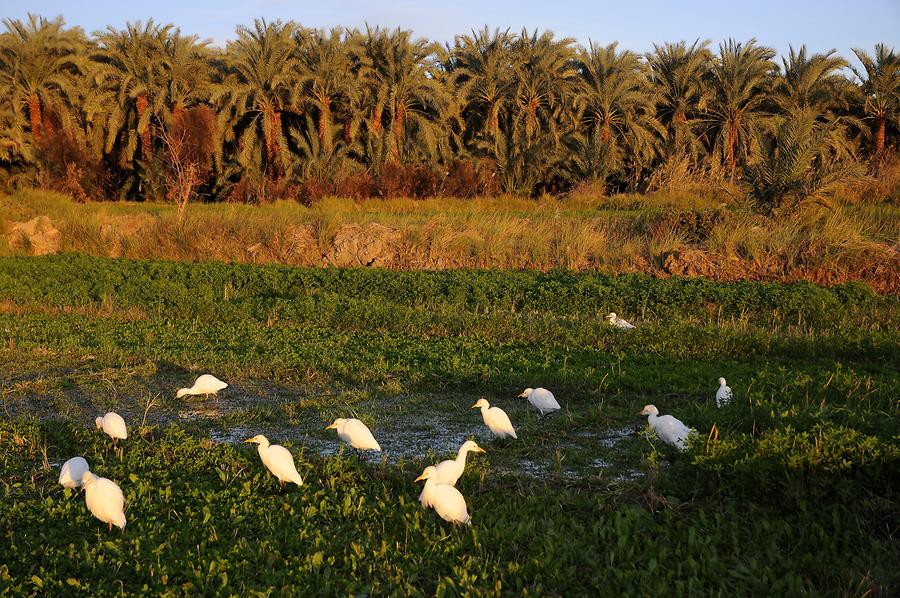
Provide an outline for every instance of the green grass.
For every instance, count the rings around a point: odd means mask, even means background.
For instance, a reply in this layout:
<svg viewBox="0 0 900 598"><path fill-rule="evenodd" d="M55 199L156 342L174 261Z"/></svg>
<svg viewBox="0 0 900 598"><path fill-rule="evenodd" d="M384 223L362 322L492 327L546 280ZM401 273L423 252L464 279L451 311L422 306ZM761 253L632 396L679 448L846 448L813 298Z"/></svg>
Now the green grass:
<svg viewBox="0 0 900 598"><path fill-rule="evenodd" d="M16 593L262 592L406 594L774 594L891 595L897 587L898 522L900 299L854 284L831 287L582 274L485 271L399 272L130 261L65 255L46 258L0 258L0 588ZM417 505L416 474L471 436L489 451L473 459L459 484L474 519L472 529L454 529ZM77 453L85 456L97 472L119 482L126 496L127 531L109 534L85 509L82 495L59 489L52 467ZM243 439L258 432L293 449L306 485L280 493L251 448L209 439ZM387 456L360 465L343 452L324 424L349 412L369 423ZM678 416L699 432L690 452L678 456L642 431L644 421L635 415L646 402ZM507 410L520 434L517 442L489 442L472 403L482 396ZM123 412L133 429L121 458L89 424L106 408ZM195 402L174 400L174 390L209 370L232 384L219 399ZM515 394L536 384L554 389L564 411L542 424ZM727 376L737 398L727 410L715 409L713 397L719 375ZM611 329L602 318L611 309L639 325L628 334Z"/></svg>

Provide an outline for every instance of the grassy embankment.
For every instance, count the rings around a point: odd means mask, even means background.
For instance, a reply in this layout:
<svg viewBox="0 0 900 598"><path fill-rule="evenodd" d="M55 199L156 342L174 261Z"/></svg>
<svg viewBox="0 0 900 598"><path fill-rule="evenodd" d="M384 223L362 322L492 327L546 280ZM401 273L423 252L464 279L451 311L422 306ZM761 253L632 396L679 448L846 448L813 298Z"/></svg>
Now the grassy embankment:
<svg viewBox="0 0 900 598"><path fill-rule="evenodd" d="M325 200L309 207L283 202L258 207L232 204L192 205L184 222L178 221L175 206L164 204L119 203L75 204L65 196L31 190L0 198L0 222L21 221L46 214L62 234L62 250L137 259L207 260L311 266L352 264L355 247L377 239L377 265L400 270L459 268L548 269L558 268L614 273L639 271L659 275L691 273L721 280L807 280L823 283L863 280L881 292L900 292L900 207L887 204L846 205L835 211L812 208L768 218L706 196L681 192L537 201L518 198L467 200ZM0 254L27 253L29 248L10 249L5 238L0 241ZM347 230L348 225L365 225L382 224L390 230ZM698 250L666 264L667 255L688 250ZM336 236L340 235L349 251L335 252Z"/></svg>
<svg viewBox="0 0 900 598"><path fill-rule="evenodd" d="M0 421L0 587L18 592L245 592L283 585L295 592L607 594L891 594L897 590L898 520L900 301L855 284L833 287L562 273L446 272L428 273L130 261L66 255L53 258L0 258L1 410ZM469 436L488 448L459 482L474 520L472 529L452 529L418 506L414 478L435 454L443 456ZM98 472L121 483L130 521L124 533L110 534L88 515L81 497L55 486L55 464L74 454L83 454ZM260 432L293 448L307 484L281 493L250 448L212 439L238 439ZM321 428L335 416L352 413L369 423L385 448L385 460L360 464L335 449L337 440ZM642 420L634 415L648 402L696 427L699 440L688 454L678 456L641 432ZM481 395L507 410L520 432L518 442L490 442L471 404ZM89 425L95 415L112 407L127 416L133 431L121 457ZM219 400L175 401L174 390L202 371L214 371L232 384ZM553 388L564 411L543 425L514 397L526 384ZM736 390L733 407L719 412L711 400L720 374ZM611 329L600 317L611 309L639 324L630 334Z"/></svg>

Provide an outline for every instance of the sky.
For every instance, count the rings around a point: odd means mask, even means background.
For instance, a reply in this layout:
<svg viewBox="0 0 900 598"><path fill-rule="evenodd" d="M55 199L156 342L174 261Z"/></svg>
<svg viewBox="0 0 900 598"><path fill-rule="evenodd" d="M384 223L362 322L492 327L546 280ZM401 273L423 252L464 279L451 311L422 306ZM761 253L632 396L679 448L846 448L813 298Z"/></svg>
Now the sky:
<svg viewBox="0 0 900 598"><path fill-rule="evenodd" d="M618 40L621 47L641 52L651 51L655 42L708 39L715 45L729 37L744 41L752 37L784 54L792 43L796 48L805 43L810 51L826 51L833 48L850 59L853 46L869 50L880 41L900 49L900 0L670 0L440 0L292 0L161 0L141 1L0 0L0 18L24 18L28 11L49 17L62 15L68 24L80 26L90 33L110 25L119 29L127 22L153 18L156 22L171 23L223 47L239 24L252 25L254 18L294 20L308 27L327 28L338 25L362 28L367 24L409 29L419 36L442 42L486 25L506 29L550 29L559 37L572 37L584 45L590 40L603 45Z"/></svg>

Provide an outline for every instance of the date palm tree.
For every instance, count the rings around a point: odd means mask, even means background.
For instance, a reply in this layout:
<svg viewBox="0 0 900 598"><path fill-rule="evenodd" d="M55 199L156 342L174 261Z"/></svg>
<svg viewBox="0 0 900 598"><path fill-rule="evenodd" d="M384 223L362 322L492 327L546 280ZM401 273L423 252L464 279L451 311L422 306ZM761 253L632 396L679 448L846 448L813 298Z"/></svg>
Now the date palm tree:
<svg viewBox="0 0 900 598"><path fill-rule="evenodd" d="M295 36L299 58L303 74L302 84L311 109L316 113L318 144L325 152L330 152L333 145L333 134L334 116L341 103L346 101L345 94L348 84L353 78L348 52L349 48L345 32L342 28L335 28L328 32L317 30L298 30Z"/></svg>
<svg viewBox="0 0 900 598"><path fill-rule="evenodd" d="M616 43L602 47L591 44L579 53L576 67L582 81L581 92L578 97L581 126L579 130L585 131L584 136L602 157L598 165L601 170L590 173L592 180L603 180L620 170L629 162L634 174L641 171L656 155L658 141L666 132L655 116L654 96L648 91L645 68L637 54L629 51L618 52Z"/></svg>
<svg viewBox="0 0 900 598"><path fill-rule="evenodd" d="M185 111L207 100L211 90L211 77L213 70L210 59L209 40L201 40L195 35L182 35L180 29L175 29L165 38L163 46L165 56L164 71L162 77L164 100L171 116L175 120L179 120Z"/></svg>
<svg viewBox="0 0 900 598"><path fill-rule="evenodd" d="M689 46L684 42L654 45L654 51L646 55L649 71L649 78L656 102L658 119L666 128L666 149L669 154L686 153L694 159L703 151L696 133L697 120L709 103L711 92L706 81L712 60L712 54L708 48L709 41L696 40Z"/></svg>
<svg viewBox="0 0 900 598"><path fill-rule="evenodd" d="M79 28L65 28L65 24L61 17L49 20L30 13L25 21L10 19L3 20L6 31L0 35L0 92L12 104L14 112L27 119L30 135L33 141L39 139L44 125L44 112L50 104L64 110L69 98L74 96L86 67L84 52L86 41L83 31Z"/></svg>
<svg viewBox="0 0 900 598"><path fill-rule="evenodd" d="M145 163L149 163L153 154L152 128L154 121L166 113L165 73L166 63L165 49L172 25L157 25L152 19L145 23L127 23L125 28L121 30L109 27L103 32L94 33L98 45L92 57L97 65L96 76L100 93L104 95L107 102L105 153L111 153L116 145L120 144L120 164L132 163L139 156ZM139 145L141 154L136 153Z"/></svg>
<svg viewBox="0 0 900 598"><path fill-rule="evenodd" d="M755 38L745 43L730 40L720 45L719 55L714 60L709 75L709 83L712 93L709 106L702 120L712 154L723 160L733 179L738 165L747 162L758 147L757 131L767 116L766 105L770 100L777 70L773 60L775 53L771 48L757 45Z"/></svg>
<svg viewBox="0 0 900 598"><path fill-rule="evenodd" d="M786 112L811 108L822 114L831 113L840 108L839 103L846 95L846 89L850 82L839 72L850 65L845 59L837 55L834 49L823 54L819 53L807 56L806 46L802 45L797 52L791 45L788 57L782 57L784 73L779 82L779 92L774 98Z"/></svg>
<svg viewBox="0 0 900 598"><path fill-rule="evenodd" d="M466 102L463 112L466 128L466 137L470 140L479 135L497 136L500 130L501 114L511 106L516 79L512 67L516 61L511 49L516 38L507 31L485 29L463 36L457 36L447 59L445 69L451 75L448 83L457 89Z"/></svg>
<svg viewBox="0 0 900 598"><path fill-rule="evenodd" d="M219 106L219 130L224 132L224 141L235 146L238 162L245 167L251 167L260 172L267 172L270 178L277 178L284 169L289 155L285 131L284 114L295 114L299 108L302 91L302 77L301 64L297 57L294 36L299 26L293 22L256 20L253 28L238 27L236 40L227 45L227 75L212 93L212 101Z"/></svg>
<svg viewBox="0 0 900 598"><path fill-rule="evenodd" d="M366 65L366 80L369 85L368 99L370 104L368 130L372 149L387 148L387 155L382 151L379 155L395 161L403 161L408 159L431 160L438 154L440 132L439 117L448 98L446 91L439 83L437 75L439 46L422 39L412 39L410 32L398 29L391 31L376 28L367 30L362 43L363 57L362 62ZM387 136L380 142L374 139L381 135L383 130Z"/></svg>
<svg viewBox="0 0 900 598"><path fill-rule="evenodd" d="M863 111L865 120L871 121L875 155L881 155L885 147L889 130L897 130L900 126L900 55L896 54L893 48L889 48L884 44L876 44L874 57L861 49L853 49L854 53L862 64L862 71L854 68L853 71L862 83L862 92L865 96Z"/></svg>

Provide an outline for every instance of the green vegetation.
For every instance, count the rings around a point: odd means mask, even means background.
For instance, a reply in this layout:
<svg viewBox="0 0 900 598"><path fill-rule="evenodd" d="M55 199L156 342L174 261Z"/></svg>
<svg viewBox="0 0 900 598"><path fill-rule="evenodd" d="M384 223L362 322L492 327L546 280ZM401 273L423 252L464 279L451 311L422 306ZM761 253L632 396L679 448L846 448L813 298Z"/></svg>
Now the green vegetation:
<svg viewBox="0 0 900 598"><path fill-rule="evenodd" d="M298 593L771 594L891 595L897 590L898 520L900 300L855 283L831 287L624 275L482 271L404 272L116 260L67 254L48 258L0 257L0 588L17 593L221 592L246 593L285 586ZM467 437L476 437L489 452L473 459L459 484L473 516L473 528L454 529L419 507L413 479L432 458L443 457ZM124 533L110 533L85 510L82 497L56 486L56 465L75 454L84 455L98 473L121 483L129 521ZM259 432L293 449L306 485L280 493L250 448L229 443ZM360 464L340 450L324 423L351 412L368 423L385 448L385 459ZM676 454L645 434L636 413L648 402L696 427L699 438L685 455ZM520 433L518 442L491 442L470 405L481 396L506 409ZM225 378L232 386L210 402L174 400L174 390L205 370ZM112 408L125 415L133 431L121 454L89 427L95 414ZM553 388L564 410L543 424L515 396L526 385ZM718 376L726 376L735 392L734 405L719 411L712 401ZM612 329L602 319L613 310L639 325L627 334Z"/></svg>
<svg viewBox="0 0 900 598"><path fill-rule="evenodd" d="M665 43L643 56L614 44L584 47L546 31L479 30L460 36L445 47L402 30L308 29L295 22L258 20L238 29L224 50L167 24L137 22L88 35L57 20L31 15L25 20L5 19L0 41L0 171L7 186L45 186L81 199L170 200L183 206L193 198L261 203L276 199L295 199L307 203L331 195L353 198L556 194L570 191L597 196L610 192L700 188L751 199L765 212L787 203L827 200L841 183L856 180L865 171L880 177L897 147L900 109L900 58L890 46L876 44L874 54L853 48L854 78L844 75L852 64L834 51L809 55L803 45L777 63L775 51L753 40L724 40L714 52L709 41ZM895 180L886 196L897 197Z"/></svg>

